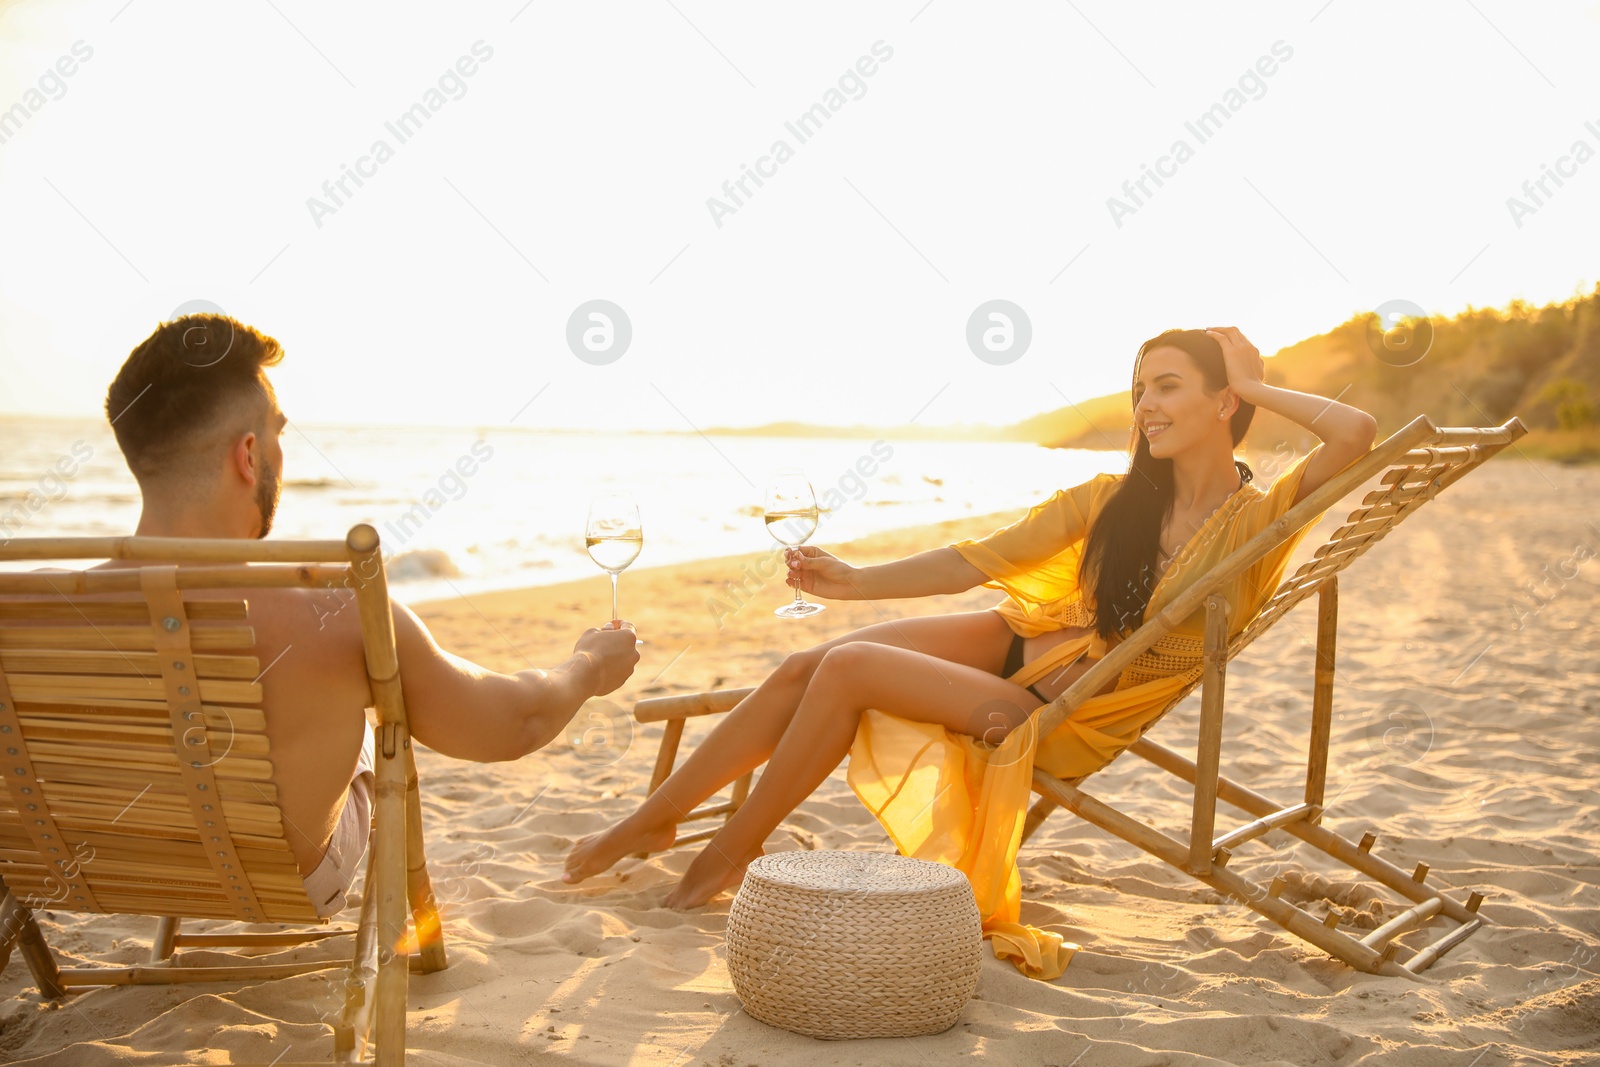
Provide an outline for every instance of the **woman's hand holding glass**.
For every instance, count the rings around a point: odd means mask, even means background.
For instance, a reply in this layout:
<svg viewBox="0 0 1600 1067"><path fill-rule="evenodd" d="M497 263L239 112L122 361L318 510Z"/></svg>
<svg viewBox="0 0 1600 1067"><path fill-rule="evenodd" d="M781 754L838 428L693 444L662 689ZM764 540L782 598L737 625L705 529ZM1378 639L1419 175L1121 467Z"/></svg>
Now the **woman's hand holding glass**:
<svg viewBox="0 0 1600 1067"><path fill-rule="evenodd" d="M788 563L787 584L799 590L822 598L836 600L853 600L862 599L856 574L857 569L818 547L803 545L785 550Z"/></svg>
<svg viewBox="0 0 1600 1067"><path fill-rule="evenodd" d="M768 532L791 551L803 545L817 530L820 517L813 488L799 468L789 468L778 472L770 479L764 507L764 518ZM802 618L821 613L825 609L823 605L805 602L797 585L793 602L775 610L773 614L788 618Z"/></svg>

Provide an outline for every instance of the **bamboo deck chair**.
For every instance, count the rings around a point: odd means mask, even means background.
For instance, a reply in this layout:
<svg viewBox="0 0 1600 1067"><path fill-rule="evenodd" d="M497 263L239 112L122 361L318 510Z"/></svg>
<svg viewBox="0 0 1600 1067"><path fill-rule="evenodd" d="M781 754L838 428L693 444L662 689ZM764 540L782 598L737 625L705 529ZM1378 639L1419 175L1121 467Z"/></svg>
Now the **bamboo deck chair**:
<svg viewBox="0 0 1600 1067"><path fill-rule="evenodd" d="M113 559L149 561L138 568L0 573L0 850L0 961L17 946L44 996L59 999L81 986L268 980L341 967L348 970L331 1063L403 1064L408 971L435 972L447 963L423 849L418 783L400 682L392 615L377 531L359 524L344 541L254 541L141 538L18 538L0 546L0 561ZM179 930L182 918L327 927L304 890L277 805L258 679L263 672L244 601L184 594L271 587L330 588L357 605L378 720L372 830L357 926L309 931L188 933ZM33 916L33 909L160 916L148 965L61 967ZM173 953L184 946L294 946L354 933L354 952L343 961L203 966L177 966ZM406 936L408 901L415 934Z"/></svg>
<svg viewBox="0 0 1600 1067"><path fill-rule="evenodd" d="M1032 788L1040 795L1024 822L1023 843L1058 806L1175 866L1347 964L1370 973L1415 977L1487 922L1477 912L1484 897L1475 891L1462 903L1426 884L1427 864L1408 872L1371 853L1377 837L1369 831L1357 843L1322 826L1332 715L1339 572L1443 489L1528 432L1515 416L1498 427L1441 427L1420 415L1248 541L1095 664L1041 713L1039 736L1049 736L1078 704L1117 678L1134 659L1198 609L1206 612L1203 676L1177 694L1146 731L1198 686L1203 688L1196 761L1141 736L1128 750L1195 786L1192 816L1186 837L1162 833L1080 789L1083 779L1064 781L1036 768ZM1318 596L1317 638L1308 759L1303 799L1286 806L1219 774L1226 664L1289 610L1314 593ZM1279 828L1393 890L1411 904L1385 924L1359 938L1337 929L1337 912L1322 920L1281 898L1282 878L1263 887L1228 867L1236 849ZM1214 592L1326 509L1380 473L1379 485L1302 567L1284 581L1246 629L1228 641L1227 602ZM649 698L635 706L638 722L667 722L651 791L670 773L685 718L727 712L753 688ZM1441 915L1457 922L1453 929L1399 963L1397 937ZM1218 799L1252 816L1252 821L1214 837ZM748 776L736 786L734 801L693 811L684 821L731 814L748 791ZM711 836L705 832L682 839L685 844Z"/></svg>

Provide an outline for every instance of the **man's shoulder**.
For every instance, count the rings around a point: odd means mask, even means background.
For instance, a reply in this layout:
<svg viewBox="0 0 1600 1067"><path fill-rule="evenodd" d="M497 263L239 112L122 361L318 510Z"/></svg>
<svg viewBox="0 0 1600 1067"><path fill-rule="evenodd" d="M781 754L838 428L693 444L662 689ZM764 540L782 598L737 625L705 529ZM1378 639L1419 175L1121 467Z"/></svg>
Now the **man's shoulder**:
<svg viewBox="0 0 1600 1067"><path fill-rule="evenodd" d="M353 589L336 588L266 588L244 591L251 623L256 626L285 631L308 643L342 644L361 641L360 612Z"/></svg>

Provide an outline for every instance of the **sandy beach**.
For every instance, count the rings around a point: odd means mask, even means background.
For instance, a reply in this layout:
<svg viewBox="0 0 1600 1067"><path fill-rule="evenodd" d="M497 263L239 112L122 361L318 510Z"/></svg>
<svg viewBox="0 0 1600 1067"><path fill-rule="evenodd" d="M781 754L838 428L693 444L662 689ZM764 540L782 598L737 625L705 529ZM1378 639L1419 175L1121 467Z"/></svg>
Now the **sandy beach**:
<svg viewBox="0 0 1600 1067"><path fill-rule="evenodd" d="M977 1055L1008 1065L1286 1064L1462 1066L1600 1063L1600 822L1594 781L1600 749L1600 632L1592 625L1600 587L1600 473L1506 454L1452 487L1344 573L1327 824L1351 837L1375 831L1377 853L1406 868L1425 861L1436 884L1483 892L1489 925L1416 982L1355 973L1198 883L1059 811L1021 853L1025 922L1055 930L1084 947L1056 982L1031 981L986 950L978 992L956 1027L926 1038L823 1044L760 1024L742 1012L724 961L728 895L695 914L664 911L658 901L691 859L688 849L635 861L576 887L559 881L560 862L573 840L613 822L643 798L661 727L633 727L627 712L643 696L755 684L789 652L885 618L986 607L1001 595L989 590L924 601L834 603L818 618L793 622L770 614L789 595L768 552L623 574L621 610L648 642L632 681L573 721L584 745L558 744L516 763L469 765L418 750L428 856L446 927L450 968L410 979L410 1062L443 1065L562 1062L625 1065L926 1064ZM320 1059L332 1048L317 1014L338 1002L336 970L263 985L101 988L53 1005L41 1001L18 954L0 975L0 1061L54 1067ZM1231 664L1223 770L1272 797L1297 799L1310 709L1315 608L1303 604ZM443 646L503 671L550 664L566 656L577 631L607 615L610 589L601 573L584 581L418 606ZM1289 900L1369 930L1398 908L1276 833L1235 857L1237 867L1286 877ZM767 849L890 849L886 836L845 785L842 768L767 841ZM154 919L39 913L57 952L73 961L145 962ZM1089 781L1088 790L1163 828L1186 828L1189 797L1177 781L1129 755ZM878 562L987 532L1017 517L1012 512L881 534L834 549L853 563ZM1155 739L1192 753L1198 691L1156 727ZM1359 502L1359 492L1334 507L1301 545L1291 572ZM335 958L335 947L260 954L275 961ZM189 949L181 957L198 964L227 956ZM1438 924L1403 941L1413 946L1437 936ZM1224 805L1221 826L1247 821ZM686 749L710 726L691 724Z"/></svg>

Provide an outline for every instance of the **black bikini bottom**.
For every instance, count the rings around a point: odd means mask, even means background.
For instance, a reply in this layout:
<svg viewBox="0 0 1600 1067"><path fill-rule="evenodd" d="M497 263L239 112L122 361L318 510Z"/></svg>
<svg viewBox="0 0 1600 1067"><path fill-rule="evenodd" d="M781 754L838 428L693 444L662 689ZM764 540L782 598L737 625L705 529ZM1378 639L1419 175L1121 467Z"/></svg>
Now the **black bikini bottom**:
<svg viewBox="0 0 1600 1067"><path fill-rule="evenodd" d="M1014 674L1023 666L1024 648L1025 639L1022 635L1014 633L1008 652L1002 676L1008 678ZM1033 685L1028 685L1026 689L1042 702L1048 704L1052 700L1039 692Z"/></svg>

